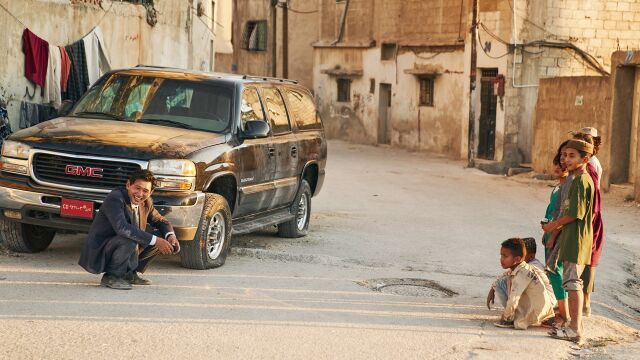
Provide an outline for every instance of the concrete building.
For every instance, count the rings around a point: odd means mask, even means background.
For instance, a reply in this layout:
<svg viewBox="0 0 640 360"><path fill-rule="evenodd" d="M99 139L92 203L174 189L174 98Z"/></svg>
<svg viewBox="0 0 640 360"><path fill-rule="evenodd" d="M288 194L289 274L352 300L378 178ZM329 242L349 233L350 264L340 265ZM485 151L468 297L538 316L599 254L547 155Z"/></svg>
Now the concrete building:
<svg viewBox="0 0 640 360"><path fill-rule="evenodd" d="M308 88L312 88L313 80L313 49L310 45L318 40L318 19L319 11L318 6L319 0L233 0L233 35L233 52L230 63L228 60L220 61L216 67L216 71L244 74L279 77L297 80Z"/></svg>
<svg viewBox="0 0 640 360"><path fill-rule="evenodd" d="M611 53L619 49L637 48L640 44L640 5L637 1L569 0L526 1L522 0L346 0L342 1L322 0L320 40L315 44L314 85L318 101L329 135L363 143L391 145L434 152L456 158L470 158L477 166L493 172L503 172L507 168L533 162L534 119L541 79L570 76L607 76L611 70ZM478 13L474 52L471 47L474 7ZM580 118L580 127L602 122L592 115Z"/></svg>
<svg viewBox="0 0 640 360"><path fill-rule="evenodd" d="M469 1L414 0L396 1L370 0L354 0L344 1L322 0L320 40L315 44L314 85L318 104L329 136L370 144L388 144L440 153L456 158L465 158L467 154L469 100L468 94L470 70L468 56Z"/></svg>
<svg viewBox="0 0 640 360"><path fill-rule="evenodd" d="M166 0L144 1L137 0L125 1L95 0L11 0L3 2L0 12L0 22L3 34L0 38L0 52L5 55L0 57L0 96L6 101L11 125L15 131L18 127L20 102L24 100L37 103L41 102L40 92L36 91L35 97L26 99L25 89L34 87L24 76L24 55L22 51L22 33L26 27L52 45L68 45L82 38L98 25L102 30L112 68L123 68L141 64L178 67L208 71L212 69L215 56L215 37L213 29L213 8L215 1L196 0L174 1ZM155 5L145 7L142 3Z"/></svg>
<svg viewBox="0 0 640 360"><path fill-rule="evenodd" d="M640 44L640 3L633 1L577 0L550 0L546 1L499 0L480 2L479 56L479 63L489 64L505 71L499 70L505 77L504 112L496 114L495 137L496 153L493 160L502 161L503 165L512 166L520 162L532 163L534 149L533 145L537 103L540 83L540 79L573 76L608 76L611 71L611 55L615 50L637 48ZM579 128L605 122L597 116L599 110L577 117L575 124ZM537 143L535 147L550 148L551 153L558 144L550 139L548 144ZM478 124L479 133L490 131L492 126L481 120ZM567 133L553 137L556 141ZM607 99L598 99L598 106ZM602 94L608 93L608 89L602 89ZM497 151L503 149L502 158ZM592 84L604 84L596 80ZM602 152L603 157L609 156Z"/></svg>

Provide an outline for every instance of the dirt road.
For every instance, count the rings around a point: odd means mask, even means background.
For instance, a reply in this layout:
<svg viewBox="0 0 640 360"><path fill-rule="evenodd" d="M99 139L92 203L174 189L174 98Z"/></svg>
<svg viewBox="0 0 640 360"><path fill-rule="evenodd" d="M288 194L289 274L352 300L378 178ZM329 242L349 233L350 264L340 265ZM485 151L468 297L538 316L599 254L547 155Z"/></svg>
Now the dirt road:
<svg viewBox="0 0 640 360"><path fill-rule="evenodd" d="M501 312L484 308L484 297L493 277L501 272L498 260L499 241L514 236L539 236L539 221L544 213L550 189L546 183L524 177L506 178L464 168L464 163L436 158L423 153L330 142L326 187L313 201L311 232L305 239L277 239L272 229L234 238L232 252L223 268L207 271L182 270L176 258L160 258L146 274L155 284L123 293L98 287L99 277L84 272L76 265L83 235L59 235L45 253L17 256L0 252L0 358L23 359L80 359L126 359L137 357L162 359L261 358L367 359L376 358L434 359L492 359L515 355L522 359L571 358L571 344L547 338L544 328L521 331L498 329L491 324ZM624 201L624 188L606 195L604 215L606 239L594 301L594 315L587 320L586 329L595 358L633 358L640 350L637 331L640 327L639 266L640 207ZM422 279L404 285L397 279Z"/></svg>

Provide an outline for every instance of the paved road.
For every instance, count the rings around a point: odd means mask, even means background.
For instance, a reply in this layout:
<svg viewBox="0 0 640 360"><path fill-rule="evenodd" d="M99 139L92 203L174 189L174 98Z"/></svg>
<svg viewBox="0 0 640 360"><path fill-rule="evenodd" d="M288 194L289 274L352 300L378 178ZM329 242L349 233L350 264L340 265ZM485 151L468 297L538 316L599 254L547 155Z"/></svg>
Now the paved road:
<svg viewBox="0 0 640 360"><path fill-rule="evenodd" d="M135 357L210 359L216 356L250 358L416 358L487 358L516 355L523 359L562 358L569 356L570 344L549 339L542 329L519 331L497 329L491 325L500 312L483 308L484 296L493 276L499 273L498 243L510 236L536 236L549 190L543 183L492 176L463 167L463 163L397 150L331 142L327 179L323 192L313 200L312 231L305 239L277 239L272 229L234 238L232 253L223 268L207 271L180 269L177 258L158 259L147 275L155 284L124 293L98 287L99 277L84 272L76 265L82 235L58 235L46 253L15 256L0 254L0 358L22 359L63 358L127 359ZM632 281L640 270L632 266L638 258L638 208L625 204L612 194L605 218L610 234L603 259L601 291L595 294L595 314L586 324L589 336L605 344L620 340L631 341L639 323L637 292L640 288ZM388 287L376 292L361 283L375 287L388 278L413 278L434 281L444 288ZM596 349L599 357L629 358L640 349L637 342Z"/></svg>

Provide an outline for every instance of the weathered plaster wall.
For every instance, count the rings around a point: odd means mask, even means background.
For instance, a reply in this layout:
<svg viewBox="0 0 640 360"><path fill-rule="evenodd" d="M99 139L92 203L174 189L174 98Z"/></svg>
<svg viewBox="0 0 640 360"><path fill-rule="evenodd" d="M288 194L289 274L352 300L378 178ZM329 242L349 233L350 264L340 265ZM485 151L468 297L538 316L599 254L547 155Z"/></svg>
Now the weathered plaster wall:
<svg viewBox="0 0 640 360"><path fill-rule="evenodd" d="M391 145L440 153L455 158L467 157L468 109L468 90L469 84L468 41L469 1L445 0L408 0L404 1L362 0L350 0L343 37L339 43L340 25L345 4L330 0L322 0L320 38L315 51L314 88L328 135L363 143L374 144L378 142L380 83L390 84L392 92L389 119ZM441 70L434 80L434 107L419 106L419 77L404 72L427 64ZM337 76L326 72L337 68L351 79L351 102L337 102ZM397 56L392 60L381 60L381 43L396 43L398 47Z"/></svg>
<svg viewBox="0 0 640 360"><path fill-rule="evenodd" d="M144 7L118 1L103 1L104 10L98 6L86 4L72 4L65 0L10 0L4 6L33 32L53 45L68 45L80 39L93 29L98 23L103 32L113 69L143 64L209 70L213 36L206 24L197 17L191 0L185 1L155 0L158 11L158 22L153 28L146 23L146 12ZM40 102L40 91L36 91L36 96L32 99L25 98L25 86L33 90L33 86L24 76L24 55L22 51L22 35L24 27L4 11L0 9L0 22L3 34L0 38L0 52L6 55L0 56L0 93L8 102L8 108L11 124L14 130L18 129L19 106L21 101Z"/></svg>
<svg viewBox="0 0 640 360"><path fill-rule="evenodd" d="M396 61L380 61L380 48L365 49L323 49L316 50L316 60L315 87L320 110L328 136L352 140L361 143L376 144L378 137L378 111L380 83L391 84L392 94L389 117L391 145L429 151L447 155L456 158L466 157L466 124L468 117L468 98L460 95L465 93L465 86L468 86L464 63L464 50L439 53L416 53L409 51L399 54ZM441 67L443 73L435 77L434 88L434 107L419 106L419 86L418 77L404 72L422 64L429 64ZM352 77L351 102L337 102L337 77L322 73L322 70L332 69L337 65L353 70L362 69L362 76ZM370 92L372 78L375 84L374 93Z"/></svg>
<svg viewBox="0 0 640 360"><path fill-rule="evenodd" d="M270 12L270 2L262 0L235 0L233 30L234 37L233 48L233 62L237 68L237 72L241 74L272 76L271 65L271 50L273 46L272 28L272 24ZM241 49L242 40L247 21L260 21L263 20L267 21L267 45L265 51L250 51Z"/></svg>
<svg viewBox="0 0 640 360"><path fill-rule="evenodd" d="M265 0L235 0L233 28L233 60L232 64L236 64L236 73L266 76L273 76L272 67L272 51L273 45L271 9L271 1ZM313 49L312 44L317 41L319 32L318 28L319 0L289 0L291 11L288 12L288 58L288 78L296 80L311 89L313 85L312 73L313 57ZM260 20L267 20L267 44L266 51L249 51L241 48L242 38L247 21L257 21ZM276 77L283 77L283 10L278 7L276 26L277 33L276 44L277 51L276 62ZM219 70L225 71L222 65Z"/></svg>
<svg viewBox="0 0 640 360"><path fill-rule="evenodd" d="M318 12L319 0L289 0L290 8L298 12L289 11L289 55L288 78L297 80L303 85L310 89L313 89L313 65L314 61L312 44L318 40L319 33L318 26Z"/></svg>
<svg viewBox="0 0 640 360"><path fill-rule="evenodd" d="M604 169L604 178L602 186L606 189L608 185L607 181L611 162L606 136L610 132L609 116L611 108L611 86L609 77L593 76L583 76L581 77L559 77L540 80L534 126L533 153L533 167L536 172L548 174L552 174L552 161L560 144L572 136L568 133L588 126L597 128L599 132L605 136L603 145L598 156ZM583 101L580 106L580 97Z"/></svg>

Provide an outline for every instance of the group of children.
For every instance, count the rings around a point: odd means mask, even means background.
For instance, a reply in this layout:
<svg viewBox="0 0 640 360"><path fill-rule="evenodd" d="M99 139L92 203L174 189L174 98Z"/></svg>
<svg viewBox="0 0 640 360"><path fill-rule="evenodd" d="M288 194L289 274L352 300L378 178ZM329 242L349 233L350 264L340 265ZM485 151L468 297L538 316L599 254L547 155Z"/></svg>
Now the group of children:
<svg viewBox="0 0 640 360"><path fill-rule="evenodd" d="M499 327L512 327L519 329L542 325L551 327L550 336L580 343L583 336L582 317L591 315L590 299L594 288L595 272L603 246L603 227L601 214L600 187L602 167L596 155L602 142L595 128L588 127L572 133L573 138L561 144L553 161L554 168L553 175L559 181L552 191L545 218L541 223L544 233L542 241L545 251L546 265L535 259L536 241L532 238L511 238L501 243L500 256L501 267L508 270L492 286L487 298L488 308L496 299L505 307L501 319L495 325Z"/></svg>

